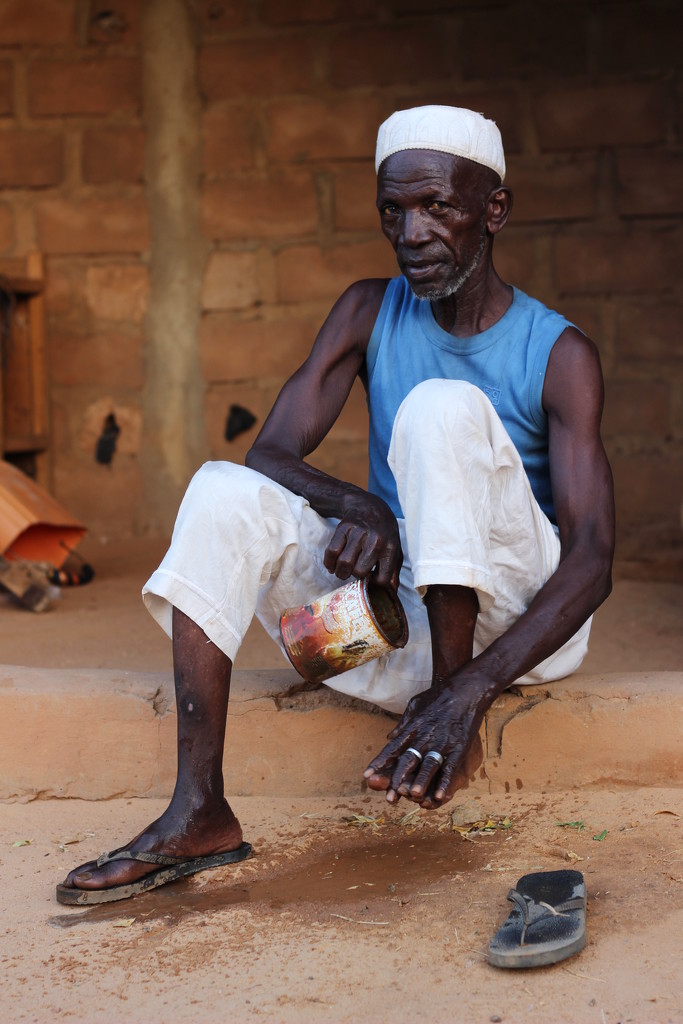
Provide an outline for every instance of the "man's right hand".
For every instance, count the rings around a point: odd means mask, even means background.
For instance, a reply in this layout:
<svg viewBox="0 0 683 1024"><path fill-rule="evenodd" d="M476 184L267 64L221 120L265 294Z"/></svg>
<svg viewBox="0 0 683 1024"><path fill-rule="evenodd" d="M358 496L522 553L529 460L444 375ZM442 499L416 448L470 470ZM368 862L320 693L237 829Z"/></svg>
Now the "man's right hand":
<svg viewBox="0 0 683 1024"><path fill-rule="evenodd" d="M364 578L373 573L374 582L397 590L403 558L397 522L393 513L383 500L369 493L360 493L347 498L344 503L344 513L325 552L324 559L325 568L343 581L351 577Z"/></svg>

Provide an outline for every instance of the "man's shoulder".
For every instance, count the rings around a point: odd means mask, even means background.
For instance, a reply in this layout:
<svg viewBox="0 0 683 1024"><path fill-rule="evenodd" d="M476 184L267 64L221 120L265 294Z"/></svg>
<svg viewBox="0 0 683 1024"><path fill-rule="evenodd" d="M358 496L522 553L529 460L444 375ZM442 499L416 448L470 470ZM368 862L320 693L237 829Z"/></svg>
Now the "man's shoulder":
<svg viewBox="0 0 683 1024"><path fill-rule="evenodd" d="M336 302L329 319L339 324L347 336L353 338L357 344L364 348L367 346L384 299L390 279L371 278L357 281L349 286Z"/></svg>
<svg viewBox="0 0 683 1024"><path fill-rule="evenodd" d="M359 280L350 285L342 295L340 300L346 300L349 304L358 305L372 304L380 307L388 286L392 279L386 278L369 278Z"/></svg>
<svg viewBox="0 0 683 1024"><path fill-rule="evenodd" d="M559 336L550 354L543 392L543 405L547 412L567 406L583 404L591 394L601 409L604 387L599 350L596 343L575 326L569 324Z"/></svg>

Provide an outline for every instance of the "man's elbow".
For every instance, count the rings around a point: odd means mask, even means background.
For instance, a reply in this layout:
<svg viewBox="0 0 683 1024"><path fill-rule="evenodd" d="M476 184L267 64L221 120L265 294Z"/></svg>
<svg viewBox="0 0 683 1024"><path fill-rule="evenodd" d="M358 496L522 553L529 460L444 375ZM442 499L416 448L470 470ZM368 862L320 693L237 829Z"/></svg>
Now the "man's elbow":
<svg viewBox="0 0 683 1024"><path fill-rule="evenodd" d="M252 469L257 469L258 453L254 445L247 452L245 456L245 467Z"/></svg>
<svg viewBox="0 0 683 1024"><path fill-rule="evenodd" d="M608 565L605 568L601 580L601 585L598 591L598 597L597 608L610 596L613 588L612 567L612 561L610 560Z"/></svg>
<svg viewBox="0 0 683 1024"><path fill-rule="evenodd" d="M614 556L614 543L610 542L597 545L593 551L593 570L591 574L595 599L595 608L599 607L609 596L613 588L613 579L612 575Z"/></svg>
<svg viewBox="0 0 683 1024"><path fill-rule="evenodd" d="M245 467L262 472L264 467L269 460L269 449L265 444L261 443L257 440L247 452L245 456Z"/></svg>

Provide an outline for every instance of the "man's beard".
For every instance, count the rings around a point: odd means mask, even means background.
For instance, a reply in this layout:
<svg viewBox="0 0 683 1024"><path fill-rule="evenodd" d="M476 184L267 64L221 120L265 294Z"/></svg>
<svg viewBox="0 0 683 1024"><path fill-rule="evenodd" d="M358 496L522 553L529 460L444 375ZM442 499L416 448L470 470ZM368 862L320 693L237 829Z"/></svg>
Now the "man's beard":
<svg viewBox="0 0 683 1024"><path fill-rule="evenodd" d="M442 285L414 285L409 281L411 289L416 298L423 301L435 301L445 299L458 294L462 287L467 282L478 266L484 253L487 239L485 218L482 216L480 242L478 251L467 266L459 271L454 279Z"/></svg>

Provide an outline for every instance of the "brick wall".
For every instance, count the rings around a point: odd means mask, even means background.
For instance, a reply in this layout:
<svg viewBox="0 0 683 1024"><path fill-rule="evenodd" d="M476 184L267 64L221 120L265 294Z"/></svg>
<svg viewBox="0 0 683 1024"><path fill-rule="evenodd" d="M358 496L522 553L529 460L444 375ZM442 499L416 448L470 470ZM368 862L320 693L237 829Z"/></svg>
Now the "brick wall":
<svg viewBox="0 0 683 1024"><path fill-rule="evenodd" d="M678 2L442 0L194 0L198 80L203 106L204 171L201 199L202 230L209 246L198 340L206 388L207 452L240 462L258 427L227 443L223 433L230 404L246 405L261 422L289 370L303 358L325 313L346 284L359 277L394 273L393 255L378 232L372 160L376 127L394 108L428 101L468 105L497 120L503 134L516 203L511 221L496 245L500 274L575 320L600 346L607 383L605 437L617 480L620 557L662 559L681 547L683 432L680 257L683 230L681 20ZM144 123L139 0L3 0L0 17L0 260L38 248L46 253L56 492L98 532L112 536L145 530L147 513L140 501L141 396L145 367L145 317L148 301L149 231L144 182ZM317 456L321 468L361 483L366 478L364 397L357 392ZM104 415L113 409L124 429L111 466L96 465L92 451Z"/></svg>

